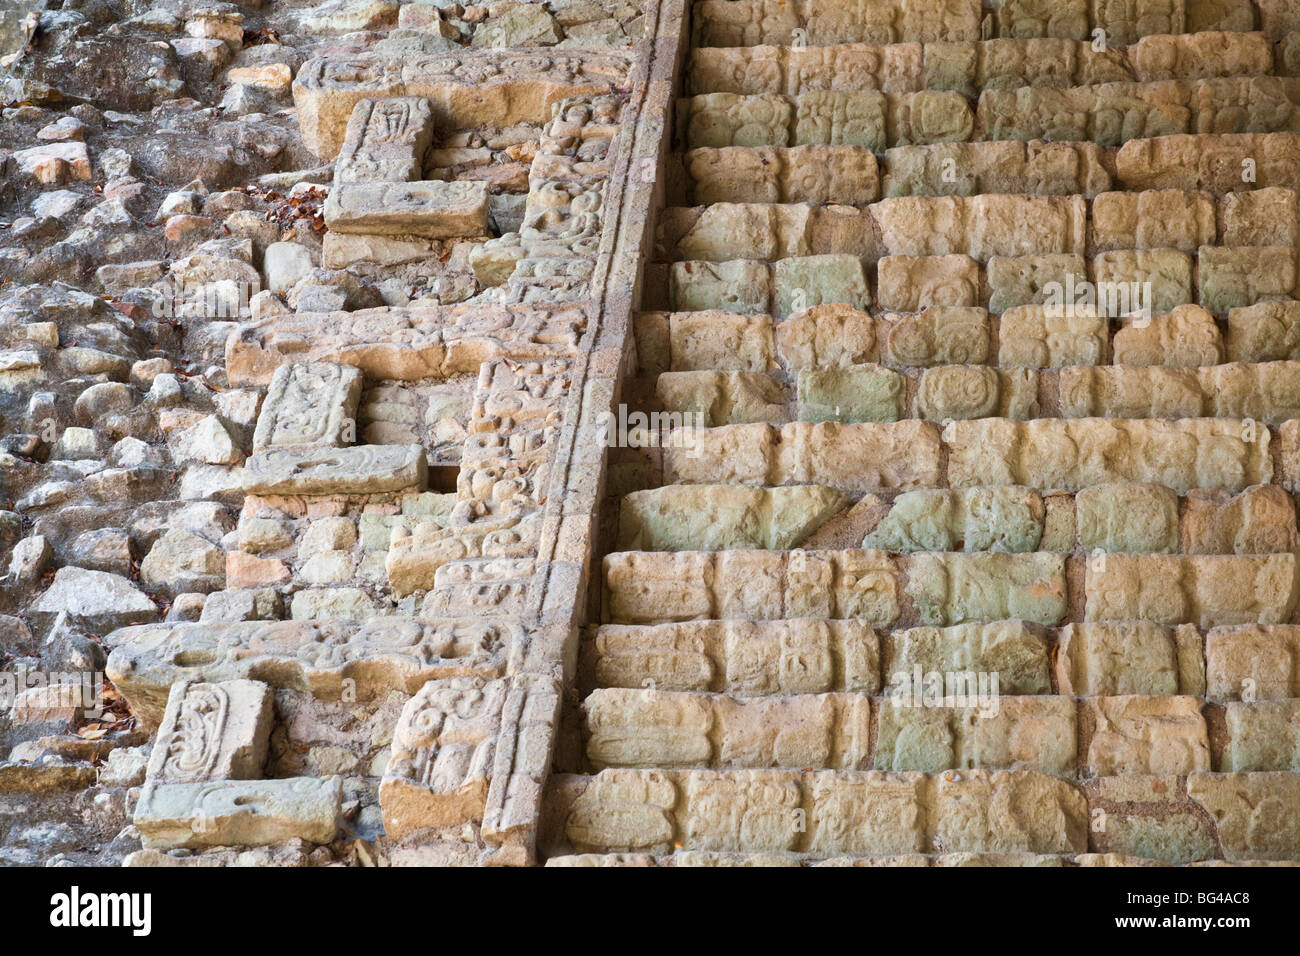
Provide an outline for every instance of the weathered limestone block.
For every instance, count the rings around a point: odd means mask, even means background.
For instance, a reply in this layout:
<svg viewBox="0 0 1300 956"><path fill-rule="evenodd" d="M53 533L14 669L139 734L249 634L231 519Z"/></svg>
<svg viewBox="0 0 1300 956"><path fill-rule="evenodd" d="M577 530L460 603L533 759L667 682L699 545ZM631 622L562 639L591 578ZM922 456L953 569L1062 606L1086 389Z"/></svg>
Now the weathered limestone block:
<svg viewBox="0 0 1300 956"><path fill-rule="evenodd" d="M802 22L796 5L772 0L744 0L738 3L727 0L701 0L693 14L693 47L750 47L762 44L788 45L793 40L793 31L801 27Z"/></svg>
<svg viewBox="0 0 1300 956"><path fill-rule="evenodd" d="M888 93L913 92L925 89L922 65L923 47L919 42L907 42L878 45L853 42L818 46L796 46L781 48L785 58L784 91L791 95L806 92L839 88L858 89L877 89Z"/></svg>
<svg viewBox="0 0 1300 956"><path fill-rule="evenodd" d="M826 304L843 304L859 310L868 308L871 302L868 282L861 259L850 255L818 255L781 259L773 264L774 312L777 318L784 319L807 309Z"/></svg>
<svg viewBox="0 0 1300 956"><path fill-rule="evenodd" d="M1101 253L1093 259L1095 282L1099 296L1098 309L1105 315L1115 317L1147 309L1156 312L1167 312L1193 301L1192 284L1192 256L1175 249L1153 249L1149 250L1121 250Z"/></svg>
<svg viewBox="0 0 1300 956"><path fill-rule="evenodd" d="M779 488L752 488L730 485L706 486L671 485L628 494L621 500L618 548L625 551L712 551L760 548L778 550L792 549L849 503L845 495L830 488L813 485Z"/></svg>
<svg viewBox="0 0 1300 956"><path fill-rule="evenodd" d="M868 757L870 732L870 698L860 694L825 694L739 700L727 696L654 690L596 689L583 701L587 757L597 770L607 767L754 767L861 769Z"/></svg>
<svg viewBox="0 0 1300 956"><path fill-rule="evenodd" d="M1019 256L1035 254L1082 253L1086 250L1087 201L1082 197L992 195L968 197L905 197L885 199L869 208L888 255L927 256L967 255L981 262L996 256ZM975 304L934 301L930 304Z"/></svg>
<svg viewBox="0 0 1300 956"><path fill-rule="evenodd" d="M349 678L358 700L369 700L393 688L412 693L430 679L449 676L499 673L510 645L523 639L520 625L506 620L452 619L432 624L400 619L377 619L355 624L338 621L259 621L228 623L170 623L123 628L107 636L106 644L113 648L105 672L131 704L133 712L149 727L161 721L172 685L178 681L219 682L247 678L282 687L305 690L322 699L339 699Z"/></svg>
<svg viewBox="0 0 1300 956"><path fill-rule="evenodd" d="M1256 625L1217 627L1207 632L1205 646L1207 681L1207 695L1211 700L1228 701L1241 700L1245 701L1300 697L1300 627L1292 625L1257 626Z"/></svg>
<svg viewBox="0 0 1300 956"><path fill-rule="evenodd" d="M737 696L816 694L839 691L875 694L881 686L878 638L871 627L860 621L799 619L776 621L703 621L647 626L604 625L597 629L594 645L594 673L601 686L643 689L650 686L669 691L715 691Z"/></svg>
<svg viewBox="0 0 1300 956"><path fill-rule="evenodd" d="M1293 860L1300 851L1300 822L1293 810L1300 798L1300 774L1285 772L1261 772L1232 774L1198 773L1191 775L1187 780L1188 795L1208 811L1217 823L1217 835L1224 857L1231 861L1254 860Z"/></svg>
<svg viewBox="0 0 1300 956"><path fill-rule="evenodd" d="M1097 557L1097 552L1122 553L1179 553L1178 496L1173 490L1158 484L1144 484L1129 482L1106 482L1082 489L1075 496L1076 524L1079 543L1083 550Z"/></svg>
<svg viewBox="0 0 1300 956"><path fill-rule="evenodd" d="M793 315L775 326L776 351L786 368L794 372L818 369L846 368L870 362L876 351L875 324L869 313L846 305L818 305Z"/></svg>
<svg viewBox="0 0 1300 956"><path fill-rule="evenodd" d="M550 115L552 106L567 98L605 94L613 86L625 85L629 67L629 55L613 50L576 57L537 57L530 51L485 50L453 55L443 53L396 56L379 52L317 57L305 62L294 78L293 93L304 143L322 160L336 156L345 139L347 125L357 102L367 98L424 97L430 102L435 123L446 129L464 129L484 125L503 129L519 123L533 123Z"/></svg>
<svg viewBox="0 0 1300 956"><path fill-rule="evenodd" d="M1295 190L1275 187L1257 189L1251 192L1229 193L1218 201L1218 215L1221 233L1218 245L1231 248L1242 247L1295 246L1300 238L1300 197ZM1215 245L1212 241L1206 240L1203 245Z"/></svg>
<svg viewBox="0 0 1300 956"><path fill-rule="evenodd" d="M915 683L915 673L973 673L998 674L1000 693L1014 695L1051 693L1047 644L1035 628L1021 621L998 621L991 623L969 623L946 627L919 627L893 632L887 663L883 669L888 688L908 687Z"/></svg>
<svg viewBox="0 0 1300 956"><path fill-rule="evenodd" d="M792 143L790 132L799 100L776 93L764 93L752 96L730 93L710 93L681 99L678 104L680 130L688 149L738 147L782 147L804 143ZM883 97L878 94L866 101L875 104L877 115L873 124L870 118L865 120L878 138L883 139ZM876 147L874 137L870 142L849 144Z"/></svg>
<svg viewBox="0 0 1300 956"><path fill-rule="evenodd" d="M833 201L854 205L865 205L879 199L879 175L876 157L870 149L856 146L806 145L793 147L742 147L698 148L686 152L684 160L691 187L691 198L695 204L730 203L819 203Z"/></svg>
<svg viewBox="0 0 1300 956"><path fill-rule="evenodd" d="M966 98L960 94L951 91L926 90L914 93L886 93L888 146L924 145L967 141L972 136L975 126L975 115ZM825 122L825 114L819 110L817 117L820 124Z"/></svg>
<svg viewBox="0 0 1300 956"><path fill-rule="evenodd" d="M1190 554L1258 554L1300 551L1300 537L1297 533L1295 504L1278 485L1264 484L1249 488L1235 495L1199 489L1188 492L1183 520L1184 551Z"/></svg>
<svg viewBox="0 0 1300 956"><path fill-rule="evenodd" d="M407 235L439 239L488 235L488 185L481 181L370 182L355 182L336 185L330 192L325 205L325 221L332 232L388 235Z"/></svg>
<svg viewBox="0 0 1300 956"><path fill-rule="evenodd" d="M432 107L427 99L420 97L396 97L382 100L363 99L356 104L347 125L344 144L336 159L334 179L336 184L370 181L414 181L423 179L423 159L433 140L434 128Z"/></svg>
<svg viewBox="0 0 1300 956"><path fill-rule="evenodd" d="M1094 307L1086 306L1021 305L1007 310L1000 318L998 364L1002 367L1055 368L1073 365L1091 366L1106 362L1109 336L1107 319Z"/></svg>
<svg viewBox="0 0 1300 956"><path fill-rule="evenodd" d="M1205 394L1196 370L1161 367L1099 366L1081 366L1061 370L1058 380L1060 396L1060 414L1062 418L1112 417L1117 418L1197 418L1204 414L1212 414L1212 400Z"/></svg>
<svg viewBox="0 0 1300 956"><path fill-rule="evenodd" d="M524 612L524 604L538 564L530 554L536 549L535 522L531 522L519 532L519 538L511 541L513 528L498 536L506 541L505 554L489 554L483 557L444 561L441 554L425 565L426 582L429 564L437 564L432 576L431 588L421 607L420 618L434 623L451 615L470 613L507 620ZM394 593L404 597L407 592L394 582ZM415 551L411 565L417 566L422 555ZM481 540L490 544L494 537L490 533Z"/></svg>
<svg viewBox="0 0 1300 956"><path fill-rule="evenodd" d="M423 487L426 481L427 467L424 449L419 445L400 446L368 445L354 447L301 451L279 448L268 448L257 452L246 461L242 479L244 492L257 494L314 495L381 492Z"/></svg>
<svg viewBox="0 0 1300 956"><path fill-rule="evenodd" d="M937 43L928 45L923 49L926 88L959 92L975 101L986 84L990 89L1033 85L1068 86L1073 84L1075 44L1068 41L1033 39L1018 41L988 41L976 43ZM1031 63L1024 55L1032 48L1035 55ZM1015 0L1009 0L1002 9L1009 7Z"/></svg>
<svg viewBox="0 0 1300 956"><path fill-rule="evenodd" d="M901 374L878 365L865 364L838 368L800 370L797 377L798 418L806 422L894 422L906 415L907 381Z"/></svg>
<svg viewBox="0 0 1300 956"><path fill-rule="evenodd" d="M996 416L1017 419L1032 418L1037 413L1038 374L1035 370L1021 368L997 369L960 365L949 365L925 370L920 376L916 397L916 415L935 422Z"/></svg>
<svg viewBox="0 0 1300 956"><path fill-rule="evenodd" d="M1083 793L1059 778L1028 771L965 770L956 774L943 774L937 778L935 803L929 815L934 829L933 846L944 851L1062 853L1084 851L1087 847L1087 803Z"/></svg>
<svg viewBox="0 0 1300 956"><path fill-rule="evenodd" d="M1074 497L1062 491L1052 491L1044 496L1045 515L1043 535L1039 545L1039 550L1067 553L1074 551L1076 545L1077 533Z"/></svg>
<svg viewBox="0 0 1300 956"><path fill-rule="evenodd" d="M858 424L793 422L780 428L759 424L696 430L679 445L665 449L665 480L672 483L695 484L735 483L772 486L820 482L850 493L932 487L938 483L940 446L936 428L928 423L908 420L895 423L866 423Z"/></svg>
<svg viewBox="0 0 1300 956"><path fill-rule="evenodd" d="M724 262L693 261L673 263L670 271L669 294L670 307L675 311L684 312L716 310L740 314L768 314L771 295L771 279L770 268L766 263L750 260L733 260Z"/></svg>
<svg viewBox="0 0 1300 956"><path fill-rule="evenodd" d="M929 367L947 365L981 364L987 361L990 349L991 326L987 312L982 308L940 305L933 305L913 315L887 315L889 330L884 343L885 360L888 364L905 367Z"/></svg>
<svg viewBox="0 0 1300 956"><path fill-rule="evenodd" d="M910 852L920 849L923 839L924 818L914 804L920 799L920 775L850 774L823 772L815 775L791 794L750 790L752 795L742 804L734 798L713 810L713 805L726 799L718 786L721 782L693 775L688 784L687 834L717 850L747 847L768 828L762 825L770 820L771 835L760 848L775 849L789 823L790 800L808 799L812 810L808 822L807 844L812 855L820 857L840 854ZM787 846L793 848L800 835L794 833ZM778 793L785 798L778 808L773 799ZM722 816L718 810L731 810Z"/></svg>
<svg viewBox="0 0 1300 956"><path fill-rule="evenodd" d="M1031 489L1012 487L988 487L957 490L931 489L906 492L895 498L887 515L864 539L862 547L907 553L922 551L1029 552L1037 550L1043 532L1044 508L1042 497Z"/></svg>
<svg viewBox="0 0 1300 956"><path fill-rule="evenodd" d="M1220 331L1212 315L1200 306L1188 304L1178 307L1169 313L1131 320L1114 334L1112 341L1113 360L1116 365L1137 366L1161 366L1191 368L1220 364L1224 358L1224 345Z"/></svg>
<svg viewBox="0 0 1300 956"><path fill-rule="evenodd" d="M1145 250L1171 248L1190 253L1205 245L1213 245L1216 234L1216 216L1213 198L1209 193L1167 189L1136 192L1106 192L1094 197L1091 207L1093 247L1098 252L1118 250Z"/></svg>
<svg viewBox="0 0 1300 956"><path fill-rule="evenodd" d="M822 46L748 45L740 47L719 46L698 48L691 51L687 77L689 90L693 93L727 92L752 95L768 92L780 92L790 96L837 87L878 90L885 92L914 92L925 88L922 66L922 46L918 43L875 45L853 43Z"/></svg>
<svg viewBox="0 0 1300 956"><path fill-rule="evenodd" d="M854 618L885 626L898 616L898 571L890 555L873 550L774 552L766 551L610 553L604 560L608 619L615 623L649 623L711 619L779 620L787 617Z"/></svg>
<svg viewBox="0 0 1300 956"><path fill-rule="evenodd" d="M1140 857L1144 865L1183 864L1207 861L1216 866L1218 853L1213 823L1203 811L1185 795L1182 778L1171 774L1125 774L1120 776L1094 778L1085 784L1093 825L1090 836L1093 848L1112 860L1120 854ZM1112 865L1132 865L1121 858Z"/></svg>
<svg viewBox="0 0 1300 956"><path fill-rule="evenodd" d="M667 772L606 769L588 780L583 791L570 809L565 824L565 836L578 852L633 852L670 853L677 837L673 810L678 801L678 787L673 775Z"/></svg>
<svg viewBox="0 0 1300 956"><path fill-rule="evenodd" d="M924 846L924 817L918 807L925 778L919 774L858 773L826 771L810 774L757 770L733 771L651 771L605 770L591 778L570 809L564 831L575 850L588 852L631 851L666 853L673 849L730 853L798 853L806 842L806 853L815 857L916 852ZM812 810L805 818L805 804Z"/></svg>
<svg viewBox="0 0 1300 956"><path fill-rule="evenodd" d="M1228 315L1228 329L1226 339L1227 356L1230 361L1259 362L1278 360L1292 360L1300 358L1300 303L1285 301L1270 301L1230 309Z"/></svg>
<svg viewBox="0 0 1300 956"><path fill-rule="evenodd" d="M358 367L373 380L422 380L477 372L483 363L502 357L541 359L572 353L588 321L582 307L574 305L545 308L523 305L475 305L428 308L379 308L359 311L279 316L239 327L226 341L227 376L234 387L268 385L279 366L292 362L333 362Z"/></svg>
<svg viewBox="0 0 1300 956"><path fill-rule="evenodd" d="M355 441L357 413L363 385L363 374L352 366L316 362L284 365L276 370L258 419L253 441L254 450L311 445L345 446Z"/></svg>
<svg viewBox="0 0 1300 956"><path fill-rule="evenodd" d="M256 779L262 775L273 718L273 695L270 686L257 681L239 679L220 683L177 682L172 687L147 768L147 778L154 783L192 783L225 779Z"/></svg>
<svg viewBox="0 0 1300 956"><path fill-rule="evenodd" d="M1098 86L1081 86L1063 90L1027 87L1016 90L986 90L980 94L977 118L988 139L1049 139L1092 141L1104 146L1118 146L1129 140L1196 132L1229 134L1264 133L1295 130L1300 119L1293 106L1297 83L1288 77L1231 77L1225 78L1155 83L1111 83Z"/></svg>
<svg viewBox="0 0 1300 956"><path fill-rule="evenodd" d="M768 375L752 372L717 372L695 371L663 373L656 381L656 394L667 412L691 416L686 419L679 415L679 424L711 426L760 422L784 423L791 417L785 406L784 388Z"/></svg>
<svg viewBox="0 0 1300 956"><path fill-rule="evenodd" d="M1291 246L1224 248L1205 246L1198 252L1197 295L1200 304L1209 311L1218 314L1227 314L1231 308L1251 305L1266 299L1290 297L1297 287L1296 250Z"/></svg>
<svg viewBox="0 0 1300 956"><path fill-rule="evenodd" d="M1148 621L1114 621L1070 624L1062 628L1053 660L1058 689L1061 694L1081 697L1132 695L1153 695L1198 694L1204 691L1204 665L1200 637L1195 628L1188 625L1170 628Z"/></svg>
<svg viewBox="0 0 1300 956"><path fill-rule="evenodd" d="M1207 726L1200 712L1201 704L1198 698L1187 696L1156 697L1147 695L1087 697L1083 700L1084 720L1091 723L1091 733L1085 759L1085 769L1090 775L1147 774L1181 774L1210 769L1210 755Z"/></svg>
<svg viewBox="0 0 1300 956"><path fill-rule="evenodd" d="M1295 30L1297 13L1294 0L1259 0L1258 6L1260 12L1261 30L1272 40L1282 39L1285 35Z"/></svg>
<svg viewBox="0 0 1300 956"><path fill-rule="evenodd" d="M1116 154L1117 180L1128 190L1161 189L1208 190L1219 193L1270 187L1300 188L1300 134L1288 132L1271 133L1178 135L1126 142Z"/></svg>
<svg viewBox="0 0 1300 956"><path fill-rule="evenodd" d="M1234 363L1198 369L1201 390L1207 395L1210 413L1222 417L1238 417L1257 420L1277 425L1300 416L1300 393L1297 389L1296 377L1300 364L1293 362L1271 362L1255 364Z"/></svg>
<svg viewBox="0 0 1300 956"><path fill-rule="evenodd" d="M1161 136L1187 132L1192 117L1184 98L1176 96L1174 83L1169 85L1166 102L1159 102L1147 84L1115 83L1097 87L1073 87L1069 89L1022 88L1013 90L985 90L979 95L977 121L989 140L1058 139L1068 141L1090 141L1102 146L1115 147L1130 139Z"/></svg>
<svg viewBox="0 0 1300 956"><path fill-rule="evenodd" d="M907 592L915 602L923 622L943 626L970 622L1015 619L1054 625L1066 615L1066 588L1063 556L1049 553L1014 554L994 553L965 554L957 553L917 553L906 559Z"/></svg>
<svg viewBox="0 0 1300 956"><path fill-rule="evenodd" d="M1056 4L1045 5L1028 0L1006 0L997 10L998 37L1042 37L1076 39L1087 36L1089 24L1089 10L1087 0L1069 0Z"/></svg>
<svg viewBox="0 0 1300 956"><path fill-rule="evenodd" d="M507 680L461 677L429 681L406 703L393 734L393 749L378 792L387 836L395 840L419 828L456 825L483 818L507 690Z"/></svg>
<svg viewBox="0 0 1300 956"><path fill-rule="evenodd" d="M672 371L765 372L774 366L773 323L770 316L742 315L724 311L672 312L668 317L669 333L670 367Z"/></svg>
<svg viewBox="0 0 1300 956"><path fill-rule="evenodd" d="M980 270L977 262L965 255L913 256L891 255L879 259L877 298L882 308L907 312L914 312L932 307L969 307L978 305L982 300L980 293Z"/></svg>
<svg viewBox="0 0 1300 956"><path fill-rule="evenodd" d="M673 207L664 211L659 220L659 252L663 258L715 262L734 260L771 260L800 257L823 257L804 267L826 287L825 300L855 303L866 294L865 281L855 277L852 257L864 257L873 261L881 254L868 211L840 205L716 203L710 206L693 208ZM818 304L808 290L804 306ZM785 268L801 268L796 262Z"/></svg>
<svg viewBox="0 0 1300 956"><path fill-rule="evenodd" d="M1275 624L1290 621L1300 590L1294 553L1260 556L1182 556L1115 554L1089 563L1086 575L1086 617L1087 621L1142 619L1167 624L1194 623L1202 627L1246 623Z"/></svg>
<svg viewBox="0 0 1300 956"><path fill-rule="evenodd" d="M734 260L756 260L769 261L786 256L806 255L811 253L808 237L813 210L809 205L792 204L718 203L700 208L671 207L664 211L657 226L658 252L662 258L714 262Z"/></svg>
<svg viewBox="0 0 1300 956"><path fill-rule="evenodd" d="M1291 420L1282 423L1278 428L1279 459L1281 474L1278 483L1285 490L1292 493L1300 492L1300 420Z"/></svg>
<svg viewBox="0 0 1300 956"><path fill-rule="evenodd" d="M964 683L956 692L936 686L932 704L928 686L925 704L920 703L919 690L885 699L879 708L879 727L873 767L878 770L939 772L952 769L1029 770L1061 775L1073 775L1076 756L1075 704L1072 698L1056 696L987 696L983 687L977 696L972 671L969 691Z"/></svg>
<svg viewBox="0 0 1300 956"><path fill-rule="evenodd" d="M1093 143L1067 143L1004 141L1000 142L961 142L914 146L896 146L885 151L886 174L882 183L885 197L1002 194L1058 195L1063 196L1083 195L1090 198L1110 188L1111 179L1102 162L1104 150Z"/></svg>
<svg viewBox="0 0 1300 956"><path fill-rule="evenodd" d="M560 719L562 691L556 679L548 674L524 673L513 678L504 706L499 737L481 832L487 844L501 848L497 852L506 859L528 860L536 841L538 818L542 808L543 791L554 757L554 743Z"/></svg>
<svg viewBox="0 0 1300 956"><path fill-rule="evenodd" d="M1266 75L1272 72L1273 59L1271 45L1264 34L1247 32L1214 32L1209 26L1197 25L1184 34L1145 35L1125 51L1138 80L1146 82L1174 79L1208 78L1234 76ZM1253 18L1247 5L1245 9L1244 29L1251 30ZM1227 30L1220 25L1217 30Z"/></svg>
<svg viewBox="0 0 1300 956"><path fill-rule="evenodd" d="M164 783L145 786L132 819L146 849L200 848L215 846L263 846L294 839L321 844L333 841L341 821L341 777L333 776L324 778L308 777L268 780L231 780L190 783Z"/></svg>
<svg viewBox="0 0 1300 956"><path fill-rule="evenodd" d="M726 851L764 850L769 851L793 850L800 838L795 824L802 799L800 779L769 771L739 771L712 773L696 771L688 774L682 782L685 806L680 823L683 839L679 841L684 848Z"/></svg>
<svg viewBox="0 0 1300 956"><path fill-rule="evenodd" d="M1219 769L1228 772L1267 771L1293 771L1300 768L1300 700L1267 700L1250 702L1229 702L1225 708L1225 724L1228 740Z"/></svg>
<svg viewBox="0 0 1300 956"><path fill-rule="evenodd" d="M986 275L989 292L989 311L1000 314L1017 306L1045 303L1051 296L1061 300L1065 288L1084 288L1087 281L1087 264L1081 255L1062 254L1011 258L994 256L987 264Z"/></svg>
<svg viewBox="0 0 1300 956"><path fill-rule="evenodd" d="M504 596L503 584L479 586L480 571L491 579L498 570L511 579L531 575L528 565L535 551L538 534L538 518L522 521L511 518L485 521L481 527L449 528L436 521L423 521L410 528L399 524L393 527L384 566L394 593L403 597L418 590L428 590L459 582L468 593L481 592L490 605L489 595Z"/></svg>
<svg viewBox="0 0 1300 956"><path fill-rule="evenodd" d="M888 3L855 2L847 4L833 3L826 0L810 0L807 7L808 42L814 45L857 42L880 43L959 41L973 41L979 38L980 8L968 0L942 5L926 0L892 0Z"/></svg>
<svg viewBox="0 0 1300 956"><path fill-rule="evenodd" d="M1196 487L1235 491L1272 479L1267 430L1252 423L1222 419L1188 419L1177 421L1090 419L1057 420L1043 419L1027 422L986 419L952 422L945 427L942 438L949 451L948 476L952 488L996 484L1018 484L1041 489L1080 490L1094 484L1119 480L1162 484L1181 494Z"/></svg>
<svg viewBox="0 0 1300 956"><path fill-rule="evenodd" d="M1076 852L1087 845L1087 803L1082 794L1066 782L1035 772L977 770L931 778L919 773L824 771L801 774L767 770L725 771L701 770L664 771L607 769L587 779L567 815L563 829L570 844L579 852L663 853L699 850L726 853L797 853L814 858L888 856L935 848L957 852Z"/></svg>

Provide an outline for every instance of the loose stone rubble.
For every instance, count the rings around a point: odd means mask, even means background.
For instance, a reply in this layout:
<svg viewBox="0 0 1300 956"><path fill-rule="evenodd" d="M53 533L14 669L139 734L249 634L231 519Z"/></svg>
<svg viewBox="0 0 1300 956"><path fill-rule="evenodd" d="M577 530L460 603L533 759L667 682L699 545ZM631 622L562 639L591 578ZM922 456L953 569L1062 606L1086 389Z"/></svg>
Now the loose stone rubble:
<svg viewBox="0 0 1300 956"><path fill-rule="evenodd" d="M1300 8L1293 0L1139 3L936 0L649 0L208 4L165 2L45 10L33 35L9 40L0 149L0 775L0 862L52 865L1208 865L1300 862L1300 383Z"/></svg>

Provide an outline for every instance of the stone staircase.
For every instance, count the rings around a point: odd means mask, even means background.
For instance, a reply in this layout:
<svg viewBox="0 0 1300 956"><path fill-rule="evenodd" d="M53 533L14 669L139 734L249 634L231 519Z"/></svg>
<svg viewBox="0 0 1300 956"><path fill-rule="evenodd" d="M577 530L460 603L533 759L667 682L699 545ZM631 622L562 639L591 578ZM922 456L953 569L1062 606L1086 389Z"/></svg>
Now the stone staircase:
<svg viewBox="0 0 1300 956"><path fill-rule="evenodd" d="M623 394L650 426L612 456L607 551L598 572L600 618L581 644L571 738L551 779L540 851L550 865L1076 865L1288 862L1300 858L1300 696L1296 492L1300 490L1300 321L1296 251L1300 218L1300 6L1279 2L1006 3L988 12L976 2L696 1L667 190L634 337L638 372Z"/></svg>

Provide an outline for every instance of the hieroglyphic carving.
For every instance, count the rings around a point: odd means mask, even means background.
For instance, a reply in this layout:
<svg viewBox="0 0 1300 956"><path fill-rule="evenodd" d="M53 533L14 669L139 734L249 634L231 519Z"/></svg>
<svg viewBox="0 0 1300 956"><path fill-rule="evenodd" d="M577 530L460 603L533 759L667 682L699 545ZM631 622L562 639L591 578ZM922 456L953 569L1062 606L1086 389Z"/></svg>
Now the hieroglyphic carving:
<svg viewBox="0 0 1300 956"><path fill-rule="evenodd" d="M470 436L463 449L457 490L459 499L449 523L429 522L412 530L396 526L386 563L391 585L400 596L436 586L435 575L450 561L479 558L523 558L534 553L539 527L532 519L541 507L572 373L570 363L559 358L537 363L502 359L482 364L469 425ZM499 566L510 578L517 575L513 563ZM477 573L472 583L483 587L484 579ZM485 573L498 565L487 564L479 569Z"/></svg>
<svg viewBox="0 0 1300 956"><path fill-rule="evenodd" d="M464 677L428 681L406 704L394 732L393 749L380 786L380 799L387 835L395 840L420 827L445 826L482 818L495 755L495 747L507 690L507 680Z"/></svg>
<svg viewBox="0 0 1300 956"><path fill-rule="evenodd" d="M380 308L351 312L281 316L239 327L226 342L227 375L233 385L264 385L271 380L277 368L289 361L334 362L359 368L373 379L417 380L478 371L481 364L495 358L509 356L541 359L575 352L588 318L580 306L542 308L518 305L487 305L404 309Z"/></svg>
<svg viewBox="0 0 1300 956"><path fill-rule="evenodd" d="M523 639L519 623L506 620L446 619L431 624L412 620L378 618L358 624L335 621L257 621L221 624L178 623L135 626L118 631L106 672L143 720L154 725L160 720L172 685L179 680L198 680L210 683L247 678L303 689L328 700L340 697L344 679L355 680L358 699L367 699L386 689L414 690L431 678L480 674L499 674L511 649Z"/></svg>
<svg viewBox="0 0 1300 956"><path fill-rule="evenodd" d="M497 287L496 302L570 301L583 299L600 245L607 183L619 130L618 121L625 97L618 95L567 99L555 105L553 117L545 129L529 174L530 187L521 228L475 248L469 260L482 284Z"/></svg>
<svg viewBox="0 0 1300 956"><path fill-rule="evenodd" d="M395 97L381 100L365 99L358 102L349 120L344 144L336 160L334 180L336 184L364 181L415 181L423 178L423 158L433 139L434 128L431 104L424 97Z"/></svg>
<svg viewBox="0 0 1300 956"><path fill-rule="evenodd" d="M148 778L153 782L186 783L221 779L253 779L260 776L266 757L272 717L272 695L269 685L249 680L235 680L219 683L194 683L179 681L173 685L147 770Z"/></svg>
<svg viewBox="0 0 1300 956"><path fill-rule="evenodd" d="M458 129L483 124L503 127L544 117L553 105L568 97L602 94L625 83L631 58L617 51L552 53L487 50L461 53L398 57L373 53L318 57L302 65L292 85L303 138L309 149L325 159L336 155L344 141L347 123L357 102L361 100L413 96L428 98L436 121Z"/></svg>
<svg viewBox="0 0 1300 956"><path fill-rule="evenodd" d="M355 441L357 411L362 389L362 373L354 367L329 363L317 362L282 365L276 370L259 416L253 442L254 450L312 445L345 446Z"/></svg>

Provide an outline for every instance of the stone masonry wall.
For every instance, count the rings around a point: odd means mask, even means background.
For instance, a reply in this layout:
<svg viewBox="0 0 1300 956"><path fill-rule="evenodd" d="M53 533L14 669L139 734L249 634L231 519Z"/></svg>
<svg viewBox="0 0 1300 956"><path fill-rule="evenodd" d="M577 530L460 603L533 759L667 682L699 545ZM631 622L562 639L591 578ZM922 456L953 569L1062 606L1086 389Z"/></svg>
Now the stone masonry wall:
<svg viewBox="0 0 1300 956"><path fill-rule="evenodd" d="M980 3L969 0L557 0L535 3L49 0L4 81L0 193L0 861L136 865L1284 864L1300 858L1299 571L1295 497L1300 491L1300 7L1290 0Z"/></svg>

